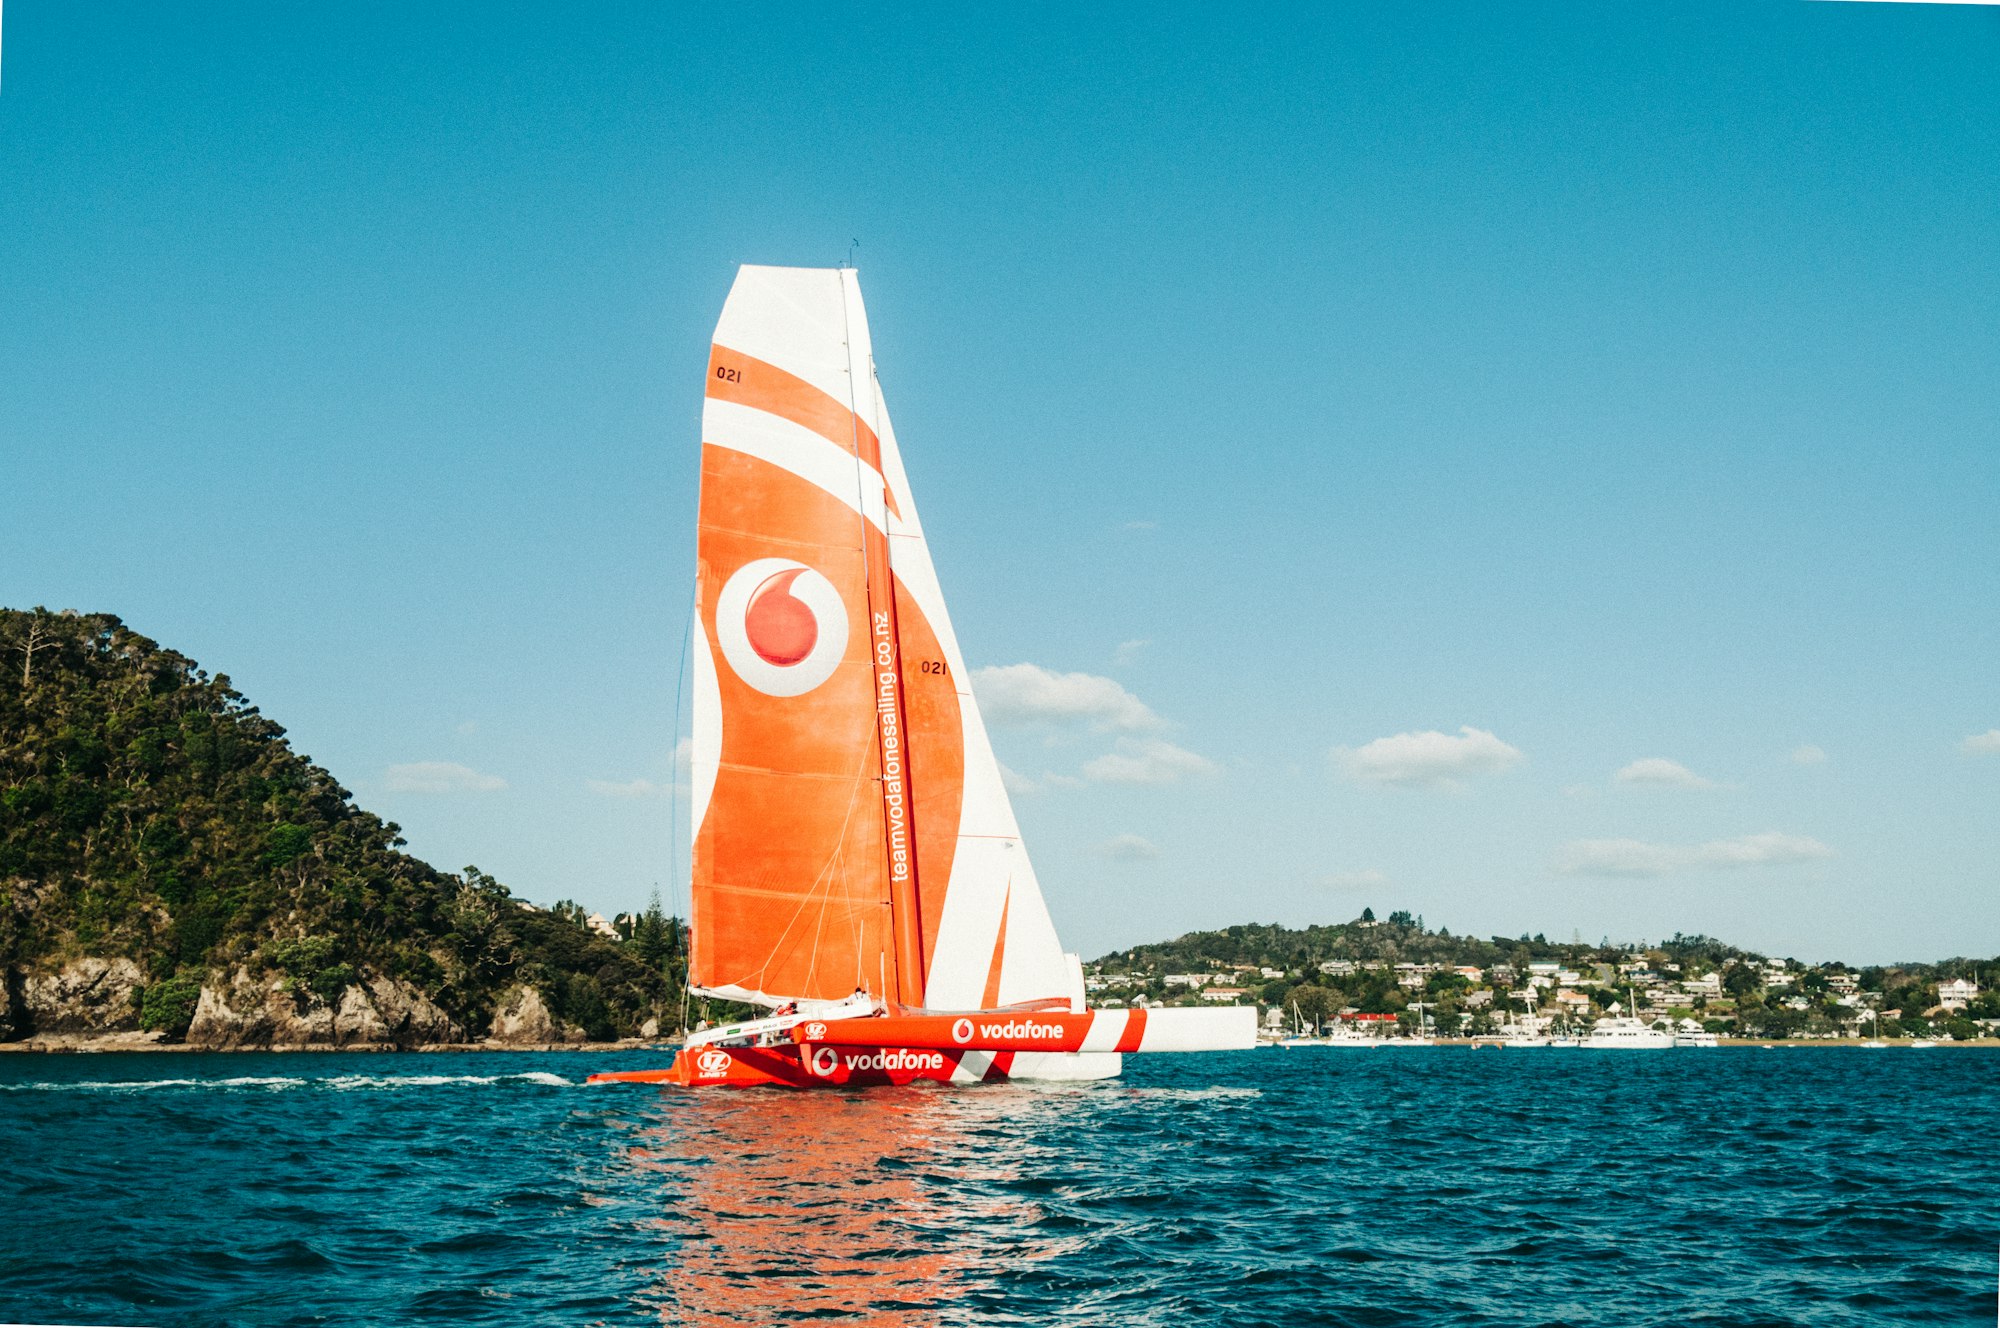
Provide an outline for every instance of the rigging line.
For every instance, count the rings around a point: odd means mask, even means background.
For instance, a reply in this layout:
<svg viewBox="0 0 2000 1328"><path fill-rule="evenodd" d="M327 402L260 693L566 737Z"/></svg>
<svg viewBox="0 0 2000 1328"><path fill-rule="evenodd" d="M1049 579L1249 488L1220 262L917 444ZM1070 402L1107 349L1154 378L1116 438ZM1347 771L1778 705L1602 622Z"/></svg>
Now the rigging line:
<svg viewBox="0 0 2000 1328"><path fill-rule="evenodd" d="M767 977L773 961L784 947L786 939L816 895L825 895L819 906L822 927L826 910L830 905L834 878L840 869L840 860L862 787L868 782L865 773L868 748L865 743L860 745L862 769L857 771L852 781L850 797L840 830L834 839L834 848L809 887L801 893L793 911L766 952L756 972ZM860 942L859 923L854 927L854 942L858 952ZM843 896L849 913L853 913L851 897L844 892ZM808 970L808 981L816 968L817 952ZM747 972L732 985L742 986L749 976ZM756 989L764 990L761 981Z"/></svg>
<svg viewBox="0 0 2000 1328"><path fill-rule="evenodd" d="M856 794L851 794L846 818L830 855L807 889L800 893L792 914L778 932L775 940L767 950L757 969L747 971L730 985L742 986L753 972L767 977L773 961L785 947L785 942L815 896L823 894L831 898L833 881L838 868L842 845L846 842L847 827L851 823ZM828 903L823 900L820 905L822 919ZM856 775L857 789L862 776ZM761 991L764 984L760 981L757 989Z"/></svg>
<svg viewBox="0 0 2000 1328"><path fill-rule="evenodd" d="M858 745L859 767L850 782L851 793L840 829L834 840L835 847L808 889L801 894L792 914L786 921L755 972L768 975L771 963L785 946L785 941L816 896L821 896L817 935L823 935L826 912L832 905L833 887L836 874L844 879L843 854L863 790L873 783L865 773L871 747L864 743ZM862 940L865 929L861 911L855 907L851 891L843 890L841 902L848 919L858 976L862 973ZM750 979L748 971L729 985L743 986ZM818 952L815 948L807 982L816 971ZM878 909L882 901L871 901Z"/></svg>
<svg viewBox="0 0 2000 1328"><path fill-rule="evenodd" d="M699 591L698 575L690 589L677 675L674 709L674 744L670 755L669 858L670 900L680 918L682 972L681 1029L686 1031L691 981L691 941L694 829L690 828L687 894L688 911L680 916L681 893L678 878L678 827L680 812L679 750L682 737L681 712L688 664L692 651L692 638ZM688 811L691 819L693 771L692 754L692 719L690 715L688 739L690 743Z"/></svg>

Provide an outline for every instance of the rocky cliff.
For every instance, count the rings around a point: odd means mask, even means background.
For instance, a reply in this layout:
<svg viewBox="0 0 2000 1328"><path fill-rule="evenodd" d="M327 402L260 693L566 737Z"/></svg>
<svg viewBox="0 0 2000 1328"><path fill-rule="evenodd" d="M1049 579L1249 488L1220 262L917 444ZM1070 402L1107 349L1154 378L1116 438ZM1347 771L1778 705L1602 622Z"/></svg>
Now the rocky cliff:
<svg viewBox="0 0 2000 1328"><path fill-rule="evenodd" d="M0 1040L65 1045L95 1039L180 1042L202 1047L544 1045L634 1037L675 1025L682 1004L683 930L654 908L613 938L590 931L574 904L538 910L474 867L446 873L407 853L397 827L369 813L228 683L107 616L40 611L0 610Z"/></svg>

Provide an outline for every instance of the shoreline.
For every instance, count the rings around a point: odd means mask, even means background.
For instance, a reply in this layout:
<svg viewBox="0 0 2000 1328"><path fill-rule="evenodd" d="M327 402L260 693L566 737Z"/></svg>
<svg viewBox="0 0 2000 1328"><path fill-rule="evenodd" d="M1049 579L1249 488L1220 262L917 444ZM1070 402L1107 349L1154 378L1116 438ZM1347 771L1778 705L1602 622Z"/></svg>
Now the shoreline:
<svg viewBox="0 0 2000 1328"><path fill-rule="evenodd" d="M123 1053L168 1054L291 1054L496 1053L621 1052L654 1051L667 1055L677 1049L678 1044L658 1039L631 1039L608 1042L570 1042L547 1044L489 1042L405 1044L385 1043L239 1045L222 1047L163 1042L149 1033L116 1033L104 1035L53 1035L0 1043L0 1054L31 1055L89 1055ZM1722 1038L1715 1049L1869 1049L1864 1039L1750 1039ZM2000 1037L1957 1041L1938 1041L1924 1049L2000 1048ZM1498 1044L1467 1038L1440 1039L1432 1045L1441 1048L1506 1050ZM1884 1039L1882 1049L1912 1049L1910 1039ZM1562 1051L1589 1048L1522 1048L1513 1050ZM1260 1043L1259 1049L1277 1045Z"/></svg>
<svg viewBox="0 0 2000 1328"><path fill-rule="evenodd" d="M494 1042L405 1044L385 1043L240 1045L220 1047L146 1040L145 1035L111 1035L95 1037L53 1035L0 1044L0 1054L37 1055L89 1055L123 1053L164 1054L210 1054L303 1053L322 1054L463 1053L472 1052L512 1053L600 1052L653 1050L670 1053L676 1046L655 1040L635 1039L611 1042L570 1042L550 1044L519 1044Z"/></svg>

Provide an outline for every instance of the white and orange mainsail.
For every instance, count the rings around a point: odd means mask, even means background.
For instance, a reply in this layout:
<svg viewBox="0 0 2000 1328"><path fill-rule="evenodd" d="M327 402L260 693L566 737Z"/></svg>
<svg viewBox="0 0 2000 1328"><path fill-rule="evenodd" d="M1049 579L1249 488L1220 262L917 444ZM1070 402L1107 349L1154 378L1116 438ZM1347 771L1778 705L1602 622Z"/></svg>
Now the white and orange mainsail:
<svg viewBox="0 0 2000 1328"><path fill-rule="evenodd" d="M739 272L714 335L703 419L693 723L692 984L707 993L760 1003L841 999L861 990L902 1007L968 1011L1043 1001L1082 1010L1081 969L1061 948L1022 840L967 675L882 396L855 271L744 266Z"/></svg>
<svg viewBox="0 0 2000 1328"><path fill-rule="evenodd" d="M778 1008L770 1016L690 1033L669 1068L597 1073L590 1081L799 1087L1117 1075L1124 1052L1228 1049L1253 1044L1254 1008L1086 1011L1081 965L1059 945L972 692L880 389L855 272L744 266L729 295L711 347L703 419L692 740L693 815L690 985L699 992Z"/></svg>

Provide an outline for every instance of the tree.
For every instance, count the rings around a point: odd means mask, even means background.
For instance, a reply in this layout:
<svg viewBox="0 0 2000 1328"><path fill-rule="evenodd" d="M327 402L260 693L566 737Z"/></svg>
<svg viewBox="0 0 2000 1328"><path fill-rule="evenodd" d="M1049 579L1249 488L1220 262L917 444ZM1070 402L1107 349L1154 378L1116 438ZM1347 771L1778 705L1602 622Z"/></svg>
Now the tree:
<svg viewBox="0 0 2000 1328"><path fill-rule="evenodd" d="M1756 994L1761 988L1761 980L1756 970L1747 964L1738 963L1729 968L1723 979L1724 990L1737 998L1747 998Z"/></svg>
<svg viewBox="0 0 2000 1328"><path fill-rule="evenodd" d="M47 613L45 609L37 608L27 621L26 629L16 647L23 656L21 686L24 693L32 684L32 669L35 652L46 644L44 617Z"/></svg>
<svg viewBox="0 0 2000 1328"><path fill-rule="evenodd" d="M1339 993L1317 984L1309 983L1292 989L1289 1001L1296 1009L1300 1018L1310 1025L1322 1025L1336 1017L1344 1003Z"/></svg>

